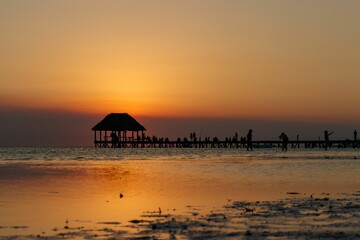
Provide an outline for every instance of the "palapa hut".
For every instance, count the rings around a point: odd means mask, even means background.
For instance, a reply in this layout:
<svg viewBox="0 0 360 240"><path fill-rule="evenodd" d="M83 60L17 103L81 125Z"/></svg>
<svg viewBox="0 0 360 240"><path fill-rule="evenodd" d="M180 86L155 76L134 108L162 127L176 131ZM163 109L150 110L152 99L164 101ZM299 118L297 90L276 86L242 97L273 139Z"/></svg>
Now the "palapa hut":
<svg viewBox="0 0 360 240"><path fill-rule="evenodd" d="M138 146L144 136L144 132L146 129L132 117L126 113L110 113L101 121L92 128L94 132L94 141L95 147L127 147L127 143ZM131 131L131 135L129 137L127 133ZM141 136L139 136L139 132L141 132Z"/></svg>

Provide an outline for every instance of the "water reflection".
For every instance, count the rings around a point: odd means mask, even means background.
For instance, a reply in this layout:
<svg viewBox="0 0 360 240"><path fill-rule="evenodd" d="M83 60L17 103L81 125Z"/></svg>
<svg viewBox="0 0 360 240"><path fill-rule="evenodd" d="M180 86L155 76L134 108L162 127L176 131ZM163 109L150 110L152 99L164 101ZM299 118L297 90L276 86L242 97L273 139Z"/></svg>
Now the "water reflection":
<svg viewBox="0 0 360 240"><path fill-rule="evenodd" d="M160 208L164 214L176 212L180 214L189 212L188 206L198 206L197 214L210 211L234 200L249 201L273 200L285 197L287 192L298 192L302 195L329 193L353 192L360 189L360 179L357 177L360 171L360 161L345 159L289 159L278 158L270 160L264 159L238 157L231 155L221 156L206 155L200 158L180 159L184 156L140 160L102 161L55 160L49 161L31 160L16 162L12 161L0 164L0 209L1 213L0 222L0 235L23 234L35 234L49 235L62 230L67 226L76 228L85 227L94 228L100 222L115 223L125 223L142 215L144 211L156 211ZM27 228L15 228L11 226L27 226Z"/></svg>

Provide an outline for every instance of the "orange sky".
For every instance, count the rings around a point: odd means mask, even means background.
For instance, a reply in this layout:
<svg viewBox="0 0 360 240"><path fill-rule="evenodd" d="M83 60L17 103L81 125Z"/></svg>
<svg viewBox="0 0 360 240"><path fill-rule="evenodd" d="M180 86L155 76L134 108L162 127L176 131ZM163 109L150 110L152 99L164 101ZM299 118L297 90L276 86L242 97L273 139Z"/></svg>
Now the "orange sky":
<svg viewBox="0 0 360 240"><path fill-rule="evenodd" d="M174 1L18 1L0 1L0 105L46 109L58 109L89 113L104 114L111 112L128 112L138 116L164 116L241 117L252 118L357 121L360 117L360 44L360 2L355 0L341 1L324 0L306 1Z"/></svg>

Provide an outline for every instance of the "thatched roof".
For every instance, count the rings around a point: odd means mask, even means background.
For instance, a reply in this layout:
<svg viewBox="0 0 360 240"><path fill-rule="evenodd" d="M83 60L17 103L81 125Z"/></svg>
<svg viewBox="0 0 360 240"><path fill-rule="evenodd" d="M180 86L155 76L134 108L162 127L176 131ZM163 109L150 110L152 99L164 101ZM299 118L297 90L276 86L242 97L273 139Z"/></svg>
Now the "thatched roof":
<svg viewBox="0 0 360 240"><path fill-rule="evenodd" d="M142 131L146 130L142 125L138 123L135 119L128 114L126 113L110 113L110 114L106 116L103 120L93 127L92 130L113 131Z"/></svg>

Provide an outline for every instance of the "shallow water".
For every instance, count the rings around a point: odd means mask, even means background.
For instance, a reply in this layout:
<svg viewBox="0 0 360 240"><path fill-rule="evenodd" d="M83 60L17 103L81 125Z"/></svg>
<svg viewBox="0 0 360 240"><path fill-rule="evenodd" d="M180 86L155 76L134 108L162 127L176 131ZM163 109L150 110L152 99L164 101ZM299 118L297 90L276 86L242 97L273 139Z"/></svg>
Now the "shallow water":
<svg viewBox="0 0 360 240"><path fill-rule="evenodd" d="M360 151L356 149L335 149L328 151L319 150L293 149L285 153L277 149L255 149L252 153L241 149L106 149L84 148L0 148L0 236L39 234L46 237L64 231L68 227L97 229L103 223L118 223L122 226L128 224L130 220L137 219L146 211L153 211L165 214L184 214L189 212L189 205L197 208L200 215L234 201L255 201L276 200L288 197L290 192L303 196L332 196L343 193L355 193L360 190ZM125 231L137 231L128 227L124 226Z"/></svg>

